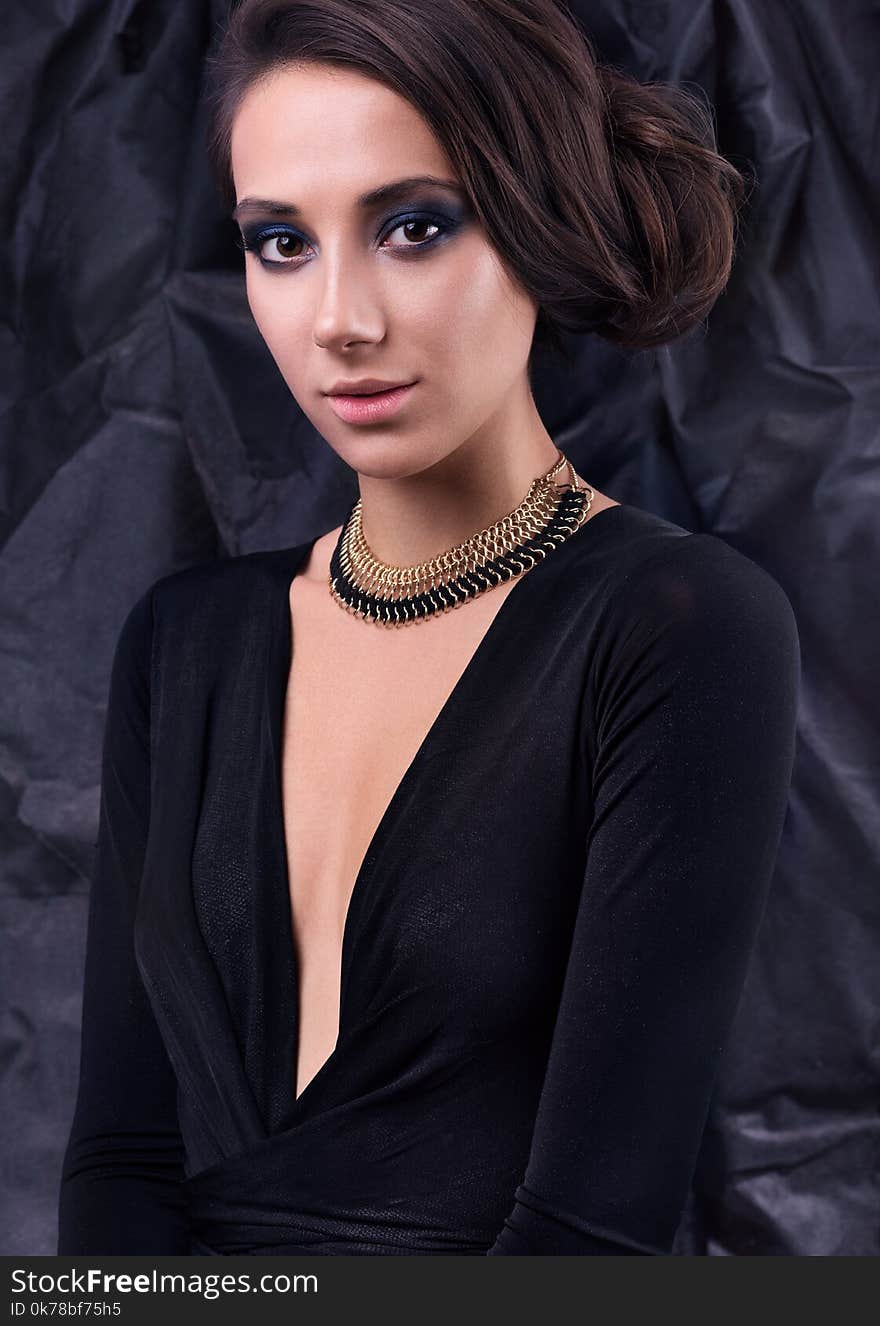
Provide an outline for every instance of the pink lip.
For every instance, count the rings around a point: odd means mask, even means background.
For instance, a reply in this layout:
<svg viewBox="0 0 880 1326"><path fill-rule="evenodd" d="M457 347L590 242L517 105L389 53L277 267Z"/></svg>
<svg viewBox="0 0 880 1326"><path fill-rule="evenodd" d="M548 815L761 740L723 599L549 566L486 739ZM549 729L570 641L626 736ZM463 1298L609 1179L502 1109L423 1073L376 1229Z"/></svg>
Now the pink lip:
<svg viewBox="0 0 880 1326"><path fill-rule="evenodd" d="M408 398L416 383L407 385L368 395L329 395L328 399L332 409L345 422L354 424L367 423L384 420L397 412Z"/></svg>

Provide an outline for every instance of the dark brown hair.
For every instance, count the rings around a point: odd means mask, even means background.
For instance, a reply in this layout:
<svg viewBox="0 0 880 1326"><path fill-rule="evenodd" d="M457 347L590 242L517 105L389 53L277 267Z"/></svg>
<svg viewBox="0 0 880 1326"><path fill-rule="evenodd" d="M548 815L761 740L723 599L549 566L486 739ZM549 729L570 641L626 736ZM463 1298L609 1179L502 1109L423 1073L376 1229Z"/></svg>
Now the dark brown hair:
<svg viewBox="0 0 880 1326"><path fill-rule="evenodd" d="M734 255L738 208L746 193L744 177L716 149L712 112L695 94L673 85L643 82L598 61L592 44L568 9L555 0L448 0L421 6L409 0L242 0L232 8L216 52L207 58L208 152L224 205L236 202L230 159L231 129L240 100L253 83L282 66L308 62L348 67L387 86L419 110L452 162L479 223L507 269L538 305L535 339L565 354L563 332L593 332L623 347L641 349L672 341L705 317L727 283Z"/></svg>

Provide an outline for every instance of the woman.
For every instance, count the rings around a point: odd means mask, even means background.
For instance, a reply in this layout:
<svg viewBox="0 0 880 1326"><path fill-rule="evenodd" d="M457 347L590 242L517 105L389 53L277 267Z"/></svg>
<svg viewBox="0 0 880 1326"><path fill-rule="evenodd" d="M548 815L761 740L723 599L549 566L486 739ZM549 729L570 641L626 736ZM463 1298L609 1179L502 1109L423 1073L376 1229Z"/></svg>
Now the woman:
<svg viewBox="0 0 880 1326"><path fill-rule="evenodd" d="M550 0L450 0L443 4L243 1L212 64L212 158L242 234L249 308L301 410L358 477L359 497L341 526L296 547L242 556L164 576L130 610L114 658L105 740L100 833L90 908L80 1087L61 1189L59 1253L668 1254L688 1193L719 1055L739 1000L783 825L793 755L800 652L791 604L771 576L724 543L605 497L579 477L542 425L528 383L534 345L590 328L623 346L659 345L697 324L727 282L740 177L714 150L703 114L685 97L600 68L570 16Z"/></svg>

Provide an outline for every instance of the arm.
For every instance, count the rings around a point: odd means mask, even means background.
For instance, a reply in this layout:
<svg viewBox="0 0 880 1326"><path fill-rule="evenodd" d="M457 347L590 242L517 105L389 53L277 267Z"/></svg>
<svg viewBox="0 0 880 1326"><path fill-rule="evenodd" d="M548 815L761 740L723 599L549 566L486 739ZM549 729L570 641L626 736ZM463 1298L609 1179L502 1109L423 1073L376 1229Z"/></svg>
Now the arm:
<svg viewBox="0 0 880 1326"><path fill-rule="evenodd" d="M149 591L135 603L122 626L113 661L103 747L100 821L88 912L79 1086L71 1132L64 1157L60 1189L58 1255L190 1253L180 1181L183 1176L183 1145L177 1121L176 1081L140 978L133 949L133 925L145 851L150 808L150 658L152 634L152 595Z"/></svg>
<svg viewBox="0 0 880 1326"><path fill-rule="evenodd" d="M511 1212L488 1255L629 1255L670 1253L692 1180L718 1062L739 1001L778 849L793 764L800 661L798 633L789 599L768 574L715 537L696 535L655 552L621 588L610 608L584 700L595 712L597 737L588 739L594 802L583 887L528 1163Z"/></svg>

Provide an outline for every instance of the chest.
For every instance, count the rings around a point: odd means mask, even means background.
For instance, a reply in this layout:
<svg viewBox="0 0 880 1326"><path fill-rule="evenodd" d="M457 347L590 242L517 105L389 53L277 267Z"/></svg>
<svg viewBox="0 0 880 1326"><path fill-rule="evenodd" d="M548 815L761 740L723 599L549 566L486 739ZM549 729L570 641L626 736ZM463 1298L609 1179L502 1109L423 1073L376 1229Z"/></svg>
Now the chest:
<svg viewBox="0 0 880 1326"><path fill-rule="evenodd" d="M343 944L351 899L364 859L407 769L425 743L513 584L463 610L400 629L382 628L348 614L331 599L324 584L295 580L290 589L291 655L282 720L282 810L292 930L298 970L298 1090L328 1060L339 1032Z"/></svg>
<svg viewBox="0 0 880 1326"><path fill-rule="evenodd" d="M496 621L517 581L441 617L395 631L345 614L320 584L296 578L277 601L278 636L268 636L265 616L229 643L209 710L229 717L197 744L204 763L184 778L158 786L156 841L167 842L186 820L180 789L199 789L190 865L196 917L243 1042L259 1064L261 1026L275 1055L296 1044L296 1096L332 1058L340 1033L351 1048L362 1022L372 1048L388 1018L421 1018L448 1036L497 1036L553 999L552 973L561 967L579 883L587 806L577 736L583 667L582 631L565 631L566 648L530 630L535 608L526 576L519 599ZM182 762L169 749L182 728L159 715L157 746L169 769ZM163 711L176 716L184 707L180 697Z"/></svg>
<svg viewBox="0 0 880 1326"><path fill-rule="evenodd" d="M324 586L294 581L290 594L292 652L284 705L281 766L284 828L294 929L301 944L313 930L320 943L341 943L346 911L360 864L407 769L473 658L490 624L513 585L500 586L497 593L460 610L407 628L387 629L351 616L330 600Z"/></svg>

